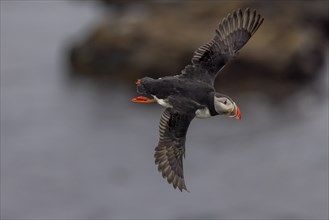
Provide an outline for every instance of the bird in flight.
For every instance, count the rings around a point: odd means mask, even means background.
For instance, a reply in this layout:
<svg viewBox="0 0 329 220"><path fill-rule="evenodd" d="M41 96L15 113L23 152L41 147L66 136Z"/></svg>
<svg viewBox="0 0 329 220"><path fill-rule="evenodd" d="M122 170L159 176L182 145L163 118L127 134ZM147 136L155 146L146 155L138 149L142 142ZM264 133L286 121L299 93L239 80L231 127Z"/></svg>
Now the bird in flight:
<svg viewBox="0 0 329 220"><path fill-rule="evenodd" d="M239 50L243 47L257 30L263 22L263 18L254 10L252 11L248 8L243 11L239 9L227 15L219 24L212 39L207 43L196 50L192 58L192 64L185 67L179 75L162 77L157 79L146 77L137 80L137 92L142 95L147 95L154 98L149 98L145 96L141 96L132 99L133 102L142 103L152 103L156 102L165 108L160 120L159 131L159 141L154 154L156 164L163 177L176 189L188 191L185 184L183 172L183 156L185 156L185 144L186 136L189 125L194 118L207 118L218 115L225 115L237 119L241 119L241 114L240 110L236 104L229 96L215 92L214 82L218 74L225 66L229 61L237 55Z"/></svg>

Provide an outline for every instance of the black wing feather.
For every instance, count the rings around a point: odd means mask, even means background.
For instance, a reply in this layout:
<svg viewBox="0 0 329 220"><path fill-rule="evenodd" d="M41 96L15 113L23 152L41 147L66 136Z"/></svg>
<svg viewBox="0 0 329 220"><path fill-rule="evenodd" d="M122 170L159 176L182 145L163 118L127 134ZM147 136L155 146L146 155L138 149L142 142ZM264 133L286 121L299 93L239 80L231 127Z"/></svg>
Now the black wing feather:
<svg viewBox="0 0 329 220"><path fill-rule="evenodd" d="M163 113L160 120L159 130L160 136L158 145L155 149L155 162L158 166L158 170L161 172L163 177L167 179L168 183L172 184L174 188L178 188L180 191L187 190L184 179L183 170L183 156L185 156L185 144L186 134L190 123L195 116L191 114L182 114L169 108L167 108Z"/></svg>
<svg viewBox="0 0 329 220"><path fill-rule="evenodd" d="M192 59L192 65L186 66L182 72L181 77L186 77L194 80L198 80L213 85L218 72L225 66L228 61L234 57L237 53L248 41L257 30L264 20L255 10L251 13L248 7L244 12L240 9L225 17L216 29L214 37L207 43L196 50Z"/></svg>

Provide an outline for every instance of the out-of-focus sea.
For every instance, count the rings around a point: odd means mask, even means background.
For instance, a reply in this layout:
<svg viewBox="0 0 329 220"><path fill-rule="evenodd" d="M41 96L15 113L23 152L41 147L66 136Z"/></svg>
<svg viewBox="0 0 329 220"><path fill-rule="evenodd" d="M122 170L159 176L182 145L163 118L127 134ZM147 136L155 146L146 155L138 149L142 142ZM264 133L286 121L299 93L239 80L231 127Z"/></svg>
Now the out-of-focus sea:
<svg viewBox="0 0 329 220"><path fill-rule="evenodd" d="M113 82L107 86L113 89L101 89L86 81L75 81L67 77L66 62L66 51L73 38L80 37L99 17L99 13L103 13L98 6L70 1L1 1L1 218L57 218L87 218L91 219L102 218L167 218L266 218L303 219L328 218L328 61L321 77L314 83L285 101L274 106L261 93L240 95L234 98L242 111L243 120L239 121L220 116L206 120L193 120L189 129L184 164L186 183L190 193L174 190L161 176L154 164L153 152L158 138L158 122L163 109L157 105L140 105L132 103L134 81L130 87Z"/></svg>

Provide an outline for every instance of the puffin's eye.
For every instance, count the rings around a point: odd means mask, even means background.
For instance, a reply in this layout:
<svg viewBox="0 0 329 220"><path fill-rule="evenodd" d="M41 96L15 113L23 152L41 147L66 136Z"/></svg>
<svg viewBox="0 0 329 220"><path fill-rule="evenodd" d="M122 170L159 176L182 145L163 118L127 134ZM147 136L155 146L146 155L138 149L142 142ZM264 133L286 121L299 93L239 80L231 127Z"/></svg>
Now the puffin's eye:
<svg viewBox="0 0 329 220"><path fill-rule="evenodd" d="M227 100L226 99L223 103L226 105L227 104Z"/></svg>

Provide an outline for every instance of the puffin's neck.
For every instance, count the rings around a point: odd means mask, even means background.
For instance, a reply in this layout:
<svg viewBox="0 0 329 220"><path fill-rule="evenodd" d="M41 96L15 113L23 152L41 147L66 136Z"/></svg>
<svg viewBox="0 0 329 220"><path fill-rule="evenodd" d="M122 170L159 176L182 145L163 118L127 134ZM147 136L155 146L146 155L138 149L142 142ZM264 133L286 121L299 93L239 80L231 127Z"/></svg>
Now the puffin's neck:
<svg viewBox="0 0 329 220"><path fill-rule="evenodd" d="M212 117L213 116L218 115L217 111L215 109L214 100L215 92L210 92L208 96L208 100L207 98L208 101L207 106Z"/></svg>

